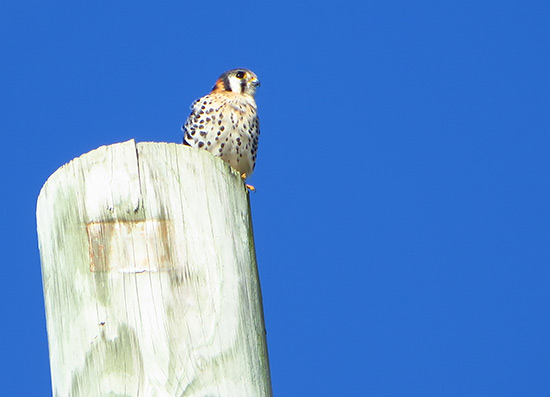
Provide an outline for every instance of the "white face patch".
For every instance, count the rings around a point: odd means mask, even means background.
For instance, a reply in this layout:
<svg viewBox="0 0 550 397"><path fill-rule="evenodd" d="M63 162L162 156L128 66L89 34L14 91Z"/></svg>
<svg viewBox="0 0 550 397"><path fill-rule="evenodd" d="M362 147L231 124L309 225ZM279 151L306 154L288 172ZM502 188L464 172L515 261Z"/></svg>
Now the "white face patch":
<svg viewBox="0 0 550 397"><path fill-rule="evenodd" d="M237 93L242 93L242 89L241 84L243 80L238 78L234 76L230 76L229 78L229 82L230 86L232 92Z"/></svg>

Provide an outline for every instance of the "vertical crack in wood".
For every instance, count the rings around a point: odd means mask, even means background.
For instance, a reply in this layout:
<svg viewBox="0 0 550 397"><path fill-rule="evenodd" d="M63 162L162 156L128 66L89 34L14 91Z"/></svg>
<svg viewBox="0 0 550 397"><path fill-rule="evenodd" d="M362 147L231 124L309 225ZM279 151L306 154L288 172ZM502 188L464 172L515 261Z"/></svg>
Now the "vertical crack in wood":
<svg viewBox="0 0 550 397"><path fill-rule="evenodd" d="M136 158L137 176L138 177L139 195L136 209L135 207L134 209L134 213L136 213L139 211L140 207L143 207L143 195L142 184L141 171L139 157L139 152L138 145L134 144Z"/></svg>

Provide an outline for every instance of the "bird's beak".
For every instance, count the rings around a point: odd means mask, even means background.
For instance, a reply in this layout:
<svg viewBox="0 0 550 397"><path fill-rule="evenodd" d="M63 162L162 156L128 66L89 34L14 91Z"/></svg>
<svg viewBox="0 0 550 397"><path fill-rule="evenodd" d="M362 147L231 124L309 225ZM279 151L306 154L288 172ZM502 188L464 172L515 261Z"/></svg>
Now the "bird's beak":
<svg viewBox="0 0 550 397"><path fill-rule="evenodd" d="M260 82L259 79L255 78L251 80L251 84L255 87L259 87L260 86Z"/></svg>

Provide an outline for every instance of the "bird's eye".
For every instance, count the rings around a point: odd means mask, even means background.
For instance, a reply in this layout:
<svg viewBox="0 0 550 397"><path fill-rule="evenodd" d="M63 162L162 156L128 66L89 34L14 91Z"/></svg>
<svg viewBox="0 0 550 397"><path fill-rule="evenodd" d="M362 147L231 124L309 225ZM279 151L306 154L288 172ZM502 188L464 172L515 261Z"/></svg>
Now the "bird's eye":
<svg viewBox="0 0 550 397"><path fill-rule="evenodd" d="M245 74L245 72L241 71L240 71L236 73L236 77L240 79L244 78Z"/></svg>

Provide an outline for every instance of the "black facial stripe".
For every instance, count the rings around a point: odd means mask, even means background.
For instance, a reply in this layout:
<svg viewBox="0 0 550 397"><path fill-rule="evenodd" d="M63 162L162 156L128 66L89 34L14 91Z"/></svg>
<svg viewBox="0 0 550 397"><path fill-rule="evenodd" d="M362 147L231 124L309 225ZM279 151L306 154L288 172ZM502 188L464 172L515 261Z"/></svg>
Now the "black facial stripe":
<svg viewBox="0 0 550 397"><path fill-rule="evenodd" d="M246 90L246 86L247 84L245 80L243 79L241 82L241 93L244 93Z"/></svg>
<svg viewBox="0 0 550 397"><path fill-rule="evenodd" d="M227 75L223 76L222 80L224 87L225 91L231 92L232 90L230 84L229 79Z"/></svg>

